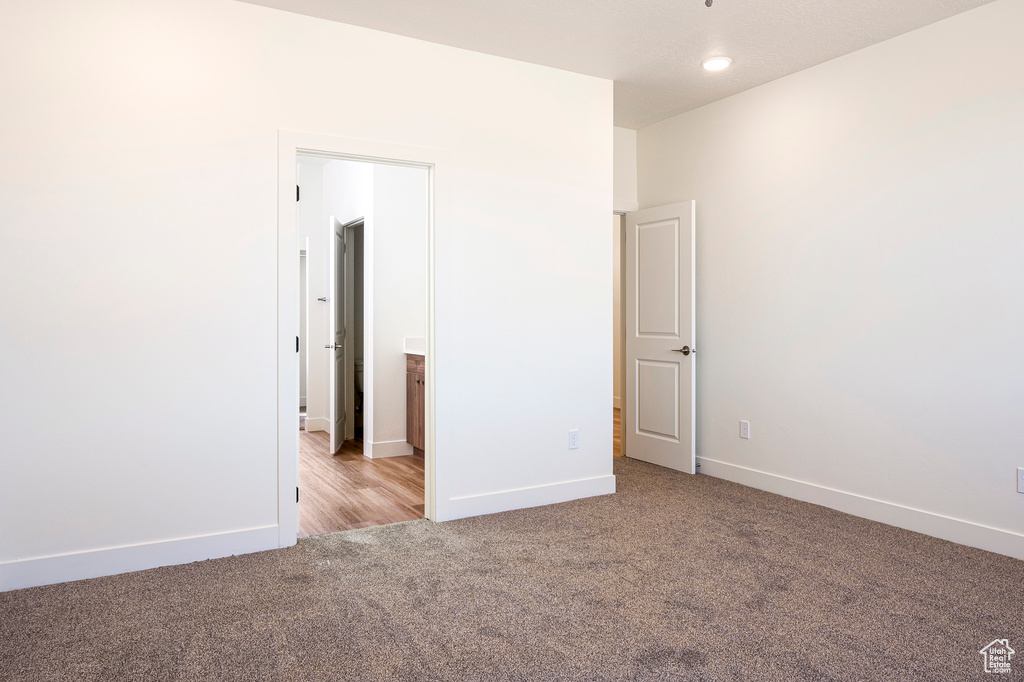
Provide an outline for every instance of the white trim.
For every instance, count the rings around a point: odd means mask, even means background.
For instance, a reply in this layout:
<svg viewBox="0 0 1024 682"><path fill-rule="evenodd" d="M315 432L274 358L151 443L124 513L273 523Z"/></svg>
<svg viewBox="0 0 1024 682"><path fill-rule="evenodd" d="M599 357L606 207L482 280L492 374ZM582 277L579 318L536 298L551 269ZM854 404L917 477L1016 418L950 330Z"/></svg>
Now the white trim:
<svg viewBox="0 0 1024 682"><path fill-rule="evenodd" d="M278 527L273 525L242 530L202 535L155 542L120 546L55 555L30 558L0 563L0 591L4 591L98 577L273 549L278 548Z"/></svg>
<svg viewBox="0 0 1024 682"><path fill-rule="evenodd" d="M432 520L439 520L441 512L437 509L438 490L442 479L437 476L438 460L435 438L436 432L435 375L436 357L435 342L436 338L435 323L435 237L438 191L445 186L439 179L444 177L445 164L441 156L435 155L433 170L428 176L428 225L427 246L426 321L424 357L425 384L424 389L425 396L424 415L425 518Z"/></svg>
<svg viewBox="0 0 1024 682"><path fill-rule="evenodd" d="M507 490L450 498L446 507L446 520L565 502L583 498L615 493L616 483L615 476L610 474L602 476Z"/></svg>
<svg viewBox="0 0 1024 682"><path fill-rule="evenodd" d="M312 418L307 415L306 422L306 426L305 430L308 432L321 431L328 431L330 427L330 420L326 418Z"/></svg>
<svg viewBox="0 0 1024 682"><path fill-rule="evenodd" d="M1024 560L1024 535L1018 533L889 502L711 459L699 457L702 473L799 500L827 507L860 517L950 541Z"/></svg>
<svg viewBox="0 0 1024 682"><path fill-rule="evenodd" d="M376 442L364 441L364 456L373 459L412 455L413 453L413 446L404 440L393 440Z"/></svg>
<svg viewBox="0 0 1024 682"><path fill-rule="evenodd" d="M299 511L295 493L298 482L298 354L294 352L294 338L298 320L298 270L296 217L294 207L297 155L307 155L424 168L427 172L428 194L427 229L427 251L425 391L425 517L437 520L440 513L436 508L436 489L444 485L436 473L435 449L434 364L435 360L434 247L437 198L444 190L444 173L448 165L446 152L441 149L400 145L381 141L278 130L278 375L277 390L278 420L278 530L280 547L293 546L297 540ZM367 367L370 358L364 357L364 386L372 381L372 367ZM370 433L371 425L364 418L364 431ZM372 315L372 310L363 309L365 317ZM368 279L373 273L363 272Z"/></svg>

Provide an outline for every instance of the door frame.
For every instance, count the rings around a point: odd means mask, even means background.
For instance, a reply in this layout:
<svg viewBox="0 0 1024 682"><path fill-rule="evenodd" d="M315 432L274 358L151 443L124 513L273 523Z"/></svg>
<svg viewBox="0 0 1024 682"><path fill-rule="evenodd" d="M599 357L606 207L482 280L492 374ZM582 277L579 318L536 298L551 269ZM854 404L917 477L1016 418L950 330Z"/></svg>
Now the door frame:
<svg viewBox="0 0 1024 682"><path fill-rule="evenodd" d="M352 418L346 420L346 432L343 440L355 439L355 338L354 334L355 324L355 251L353 239L357 229L360 231L360 239L365 240L365 215L342 225L346 231L346 241L348 245L345 257L346 280L344 285L346 316L345 324L347 329L344 345L344 352L346 356L346 406L352 410ZM366 259L364 250L363 258L360 264L360 271L363 275L363 299L362 304L364 311L363 337L362 341L364 348L372 342L373 328L365 324L365 313L367 293L365 285ZM365 400L363 406L364 421L368 412ZM372 288L368 291L372 297Z"/></svg>
<svg viewBox="0 0 1024 682"><path fill-rule="evenodd" d="M278 135L277 364L277 451L278 467L277 496L279 547L296 545L299 519L298 490L299 443L298 410L299 366L295 343L298 327L298 237L295 208L297 179L296 164L299 155L419 168L427 172L426 326L425 381L425 431L424 456L425 478L425 517L435 521L438 483L438 458L435 451L435 218L436 198L445 163L443 150L402 145L372 140L348 138L279 129Z"/></svg>
<svg viewBox="0 0 1024 682"><path fill-rule="evenodd" d="M614 333L618 336L619 344L619 352L620 408L620 455L624 457L628 456L625 438L625 432L627 424L627 402L625 398L626 380L626 317L625 313L626 269L626 218L628 211L614 210L613 215L618 219L619 275L619 281L614 283L619 290L620 307L619 324Z"/></svg>

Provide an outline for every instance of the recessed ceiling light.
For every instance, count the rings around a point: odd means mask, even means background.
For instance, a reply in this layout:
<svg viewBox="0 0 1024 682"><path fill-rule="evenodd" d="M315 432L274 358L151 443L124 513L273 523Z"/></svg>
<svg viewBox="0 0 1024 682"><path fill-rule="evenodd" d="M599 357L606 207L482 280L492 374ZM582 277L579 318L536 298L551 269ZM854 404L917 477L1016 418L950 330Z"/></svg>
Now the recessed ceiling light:
<svg viewBox="0 0 1024 682"><path fill-rule="evenodd" d="M702 64L703 68L709 71L719 71L725 69L730 65L732 60L727 57L712 57L703 61Z"/></svg>

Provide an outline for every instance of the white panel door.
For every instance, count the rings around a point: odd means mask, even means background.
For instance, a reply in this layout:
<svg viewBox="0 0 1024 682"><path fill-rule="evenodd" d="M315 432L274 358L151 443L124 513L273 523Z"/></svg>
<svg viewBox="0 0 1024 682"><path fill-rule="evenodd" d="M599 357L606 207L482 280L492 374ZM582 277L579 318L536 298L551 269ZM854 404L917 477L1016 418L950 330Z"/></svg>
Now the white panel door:
<svg viewBox="0 0 1024 682"><path fill-rule="evenodd" d="M329 371L330 440L332 452L337 452L346 438L346 363L345 348L346 326L346 227L332 216L331 221L331 245L329 249L329 273L331 292L331 304L329 308L329 342L326 346L330 354Z"/></svg>
<svg viewBox="0 0 1024 682"><path fill-rule="evenodd" d="M627 456L689 473L695 473L695 204L690 201L628 213L626 217L626 288L624 297L626 325L626 378L623 426Z"/></svg>

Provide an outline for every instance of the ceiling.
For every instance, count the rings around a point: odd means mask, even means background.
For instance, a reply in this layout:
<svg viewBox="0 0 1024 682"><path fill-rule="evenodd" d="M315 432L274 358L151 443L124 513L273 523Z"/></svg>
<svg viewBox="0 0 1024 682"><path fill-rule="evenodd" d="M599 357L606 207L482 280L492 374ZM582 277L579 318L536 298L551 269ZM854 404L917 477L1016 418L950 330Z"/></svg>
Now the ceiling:
<svg viewBox="0 0 1024 682"><path fill-rule="evenodd" d="M613 80L615 84L615 125L630 128L642 127L984 4L992 0L715 0L710 8L701 0L374 0L242 0L251 3ZM702 70L701 61L710 55L728 55L734 62L727 71L712 73Z"/></svg>

